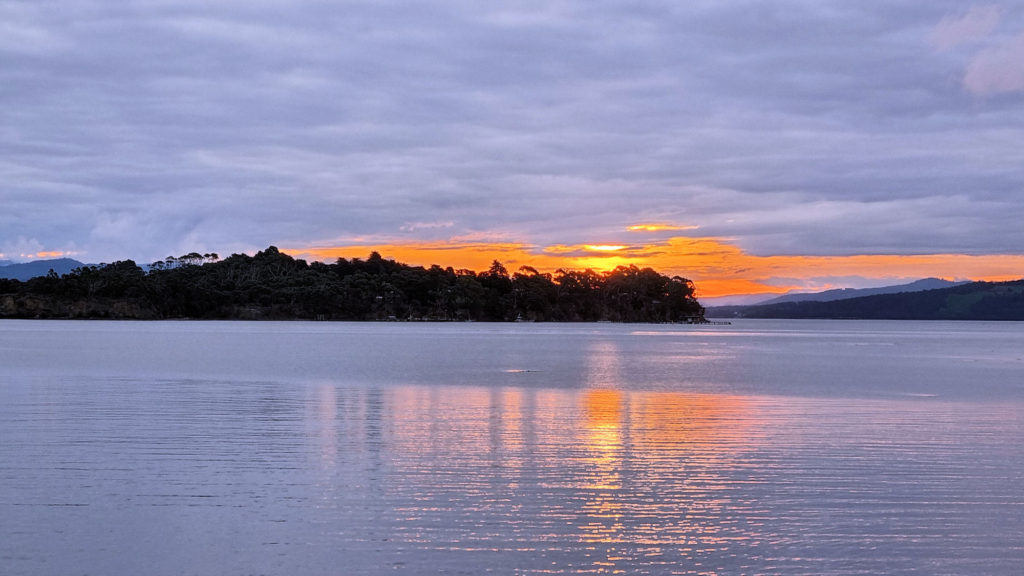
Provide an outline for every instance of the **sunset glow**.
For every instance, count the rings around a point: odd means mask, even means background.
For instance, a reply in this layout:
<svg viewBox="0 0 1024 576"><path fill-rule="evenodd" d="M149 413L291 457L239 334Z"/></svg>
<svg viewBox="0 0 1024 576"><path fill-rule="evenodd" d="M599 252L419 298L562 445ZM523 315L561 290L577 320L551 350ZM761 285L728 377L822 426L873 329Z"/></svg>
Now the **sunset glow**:
<svg viewBox="0 0 1024 576"><path fill-rule="evenodd" d="M405 264L427 266L435 264L479 271L487 270L494 260L500 261L511 273L526 265L549 274L564 269L607 271L623 265L649 266L664 274L684 276L696 284L699 297L709 298L739 294L779 294L794 290L822 290L836 287L842 278L914 279L928 277L997 281L1019 279L1024 273L1024 254L969 255L959 254L815 256L797 255L754 256L722 238L673 236L667 239L634 246L603 244L563 245L540 247L525 243L449 242L361 245L307 248L290 248L285 251L294 256L313 260L332 261L338 258L364 258L372 251Z"/></svg>
<svg viewBox="0 0 1024 576"><path fill-rule="evenodd" d="M621 245L584 245L583 249L590 251L603 252L615 252L623 250L627 248L627 246Z"/></svg>
<svg viewBox="0 0 1024 576"><path fill-rule="evenodd" d="M18 258L27 260L44 259L50 259L70 257L77 255L73 252L59 251L48 251L44 250L30 253L20 253ZM0 260L5 256L0 253Z"/></svg>
<svg viewBox="0 0 1024 576"><path fill-rule="evenodd" d="M652 223L650 224L640 224L628 226L625 230L633 232L648 232L671 231L693 230L698 228L698 226L692 225L683 226L677 225Z"/></svg>

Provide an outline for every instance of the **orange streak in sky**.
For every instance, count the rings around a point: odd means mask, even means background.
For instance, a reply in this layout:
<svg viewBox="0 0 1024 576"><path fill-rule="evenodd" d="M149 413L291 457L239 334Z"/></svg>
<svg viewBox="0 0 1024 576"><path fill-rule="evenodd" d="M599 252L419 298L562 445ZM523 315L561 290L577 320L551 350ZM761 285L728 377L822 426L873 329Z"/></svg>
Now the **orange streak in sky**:
<svg viewBox="0 0 1024 576"><path fill-rule="evenodd" d="M698 228L698 226L692 225L678 225L658 223L649 223L647 224L638 224L627 227L627 231L638 232L672 231L689 230L693 230Z"/></svg>
<svg viewBox="0 0 1024 576"><path fill-rule="evenodd" d="M962 254L814 256L784 255L761 256L751 255L722 238L677 236L657 242L627 246L594 244L537 246L524 243L476 242L441 242L364 245L310 248L294 248L282 250L294 256L316 260L331 261L338 258L365 258L374 250L383 256L411 265L428 266L435 264L481 271L488 269L494 260L500 261L512 274L522 266L531 266L542 272L553 272L560 269L607 271L621 265L650 266L662 274L686 276L696 284L699 298L737 294L780 293L795 289L829 289L828 277L858 276L866 278L915 278L934 277L997 281L1024 278L1024 254L968 255Z"/></svg>
<svg viewBox="0 0 1024 576"><path fill-rule="evenodd" d="M61 251L39 251L39 252L28 254L20 254L21 258L40 259L51 259L74 255L74 253ZM1 253L0 256L4 256Z"/></svg>
<svg viewBox="0 0 1024 576"><path fill-rule="evenodd" d="M588 244L583 246L583 249L588 251L605 252L613 252L623 250L627 248L627 246L621 245L592 245Z"/></svg>

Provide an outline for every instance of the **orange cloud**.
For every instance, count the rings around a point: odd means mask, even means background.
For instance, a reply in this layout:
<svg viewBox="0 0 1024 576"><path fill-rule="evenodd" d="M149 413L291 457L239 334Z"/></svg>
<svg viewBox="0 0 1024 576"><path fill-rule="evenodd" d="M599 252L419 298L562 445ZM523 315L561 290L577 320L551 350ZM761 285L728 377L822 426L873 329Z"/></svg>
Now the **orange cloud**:
<svg viewBox="0 0 1024 576"><path fill-rule="evenodd" d="M328 261L339 258L365 258L372 250L406 264L428 266L433 264L483 271L495 260L501 261L512 273L522 266L530 266L544 272L553 272L559 269L591 269L605 271L623 265L649 266L664 274L679 275L694 280L700 297L763 293L783 293L792 289L827 288L834 286L814 283L816 278L855 276L867 278L912 278L935 277L998 281L1024 278L1024 254L982 255L951 254L903 255L804 256L792 255L755 256L721 238L676 236L663 241L634 246L597 244L537 246L525 243L505 242L444 242L361 245L313 248L295 248L282 250L296 257Z"/></svg>
<svg viewBox="0 0 1024 576"><path fill-rule="evenodd" d="M18 255L21 258L32 260L37 259L50 259L74 256L76 252L56 251L38 251L33 253L22 253ZM4 255L0 253L0 257L1 259Z"/></svg>
<svg viewBox="0 0 1024 576"><path fill-rule="evenodd" d="M590 244L582 246L584 250L596 252L615 252L623 250L629 247L628 246L620 245L588 245Z"/></svg>
<svg viewBox="0 0 1024 576"><path fill-rule="evenodd" d="M650 223L646 224L642 224L632 225L626 228L627 231L636 232L678 231L694 230L699 227L695 225L676 225L660 223Z"/></svg>

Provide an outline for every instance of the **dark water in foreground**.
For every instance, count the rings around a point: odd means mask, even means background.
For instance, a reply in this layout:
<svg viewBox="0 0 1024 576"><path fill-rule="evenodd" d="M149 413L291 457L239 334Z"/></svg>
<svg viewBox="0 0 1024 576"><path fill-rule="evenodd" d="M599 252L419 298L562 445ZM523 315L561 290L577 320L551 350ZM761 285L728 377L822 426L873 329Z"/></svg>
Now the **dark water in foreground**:
<svg viewBox="0 0 1024 576"><path fill-rule="evenodd" d="M713 327L589 325L3 322L0 329L0 575L233 574L1020 574L1024 555L1024 324L789 321L748 321Z"/></svg>

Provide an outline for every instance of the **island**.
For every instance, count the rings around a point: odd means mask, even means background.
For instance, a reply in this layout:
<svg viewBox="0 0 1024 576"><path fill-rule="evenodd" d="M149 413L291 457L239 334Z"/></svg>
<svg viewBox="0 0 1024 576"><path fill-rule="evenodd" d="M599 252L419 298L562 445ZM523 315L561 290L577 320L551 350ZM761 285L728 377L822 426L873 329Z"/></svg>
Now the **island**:
<svg viewBox="0 0 1024 576"><path fill-rule="evenodd" d="M631 265L604 272L590 270L558 270L552 275L524 265L512 274L497 260L484 272L438 266L411 266L371 253L367 259L338 259L334 264L296 259L272 246L253 255L235 254L221 260L217 254L192 253L155 262L143 268L131 260L79 267L66 274L51 273L27 280L0 279L0 318L99 319L379 320L406 321L586 321L702 323L706 321L691 280Z"/></svg>

